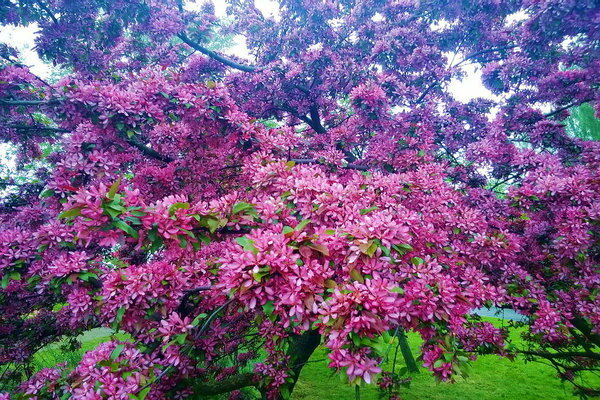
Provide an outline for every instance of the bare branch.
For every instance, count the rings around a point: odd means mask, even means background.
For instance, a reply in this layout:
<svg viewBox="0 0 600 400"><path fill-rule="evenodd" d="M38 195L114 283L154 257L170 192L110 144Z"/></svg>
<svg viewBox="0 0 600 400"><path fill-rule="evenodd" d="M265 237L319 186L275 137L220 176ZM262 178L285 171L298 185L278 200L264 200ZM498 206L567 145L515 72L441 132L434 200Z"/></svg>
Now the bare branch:
<svg viewBox="0 0 600 400"><path fill-rule="evenodd" d="M458 67L459 66L466 61L474 58L480 55L493 52L499 52L505 50L509 50L518 47L517 45L506 45L508 46L504 46L487 49L479 51L472 53L467 56L462 60L455 65L454 67Z"/></svg>
<svg viewBox="0 0 600 400"><path fill-rule="evenodd" d="M431 90L436 86L438 85L438 83L437 78L433 83L429 85L426 89L419 97L414 103L415 104L420 104Z"/></svg>
<svg viewBox="0 0 600 400"><path fill-rule="evenodd" d="M42 10L44 10L52 20L55 24L58 24L58 20L45 4L38 0L36 0L36 2Z"/></svg>
<svg viewBox="0 0 600 400"><path fill-rule="evenodd" d="M310 116L312 124L314 124L310 126L314 128L317 133L325 133L327 132L325 128L323 126L320 120L320 118L317 106L314 103L310 108Z"/></svg>
<svg viewBox="0 0 600 400"><path fill-rule="evenodd" d="M590 101L595 100L591 98L581 101L576 101L558 109L546 114L544 114L544 117L548 118L558 114L566 110L575 106L577 106Z"/></svg>
<svg viewBox="0 0 600 400"><path fill-rule="evenodd" d="M257 386L259 382L254 373L248 372L230 376L218 381L209 381L199 382L192 386L195 393L202 394L203 396L208 395L216 395L230 392L245 387Z"/></svg>
<svg viewBox="0 0 600 400"><path fill-rule="evenodd" d="M48 127L44 126L26 125L7 125L7 127L12 129L24 131L36 130L57 133L67 133L71 130L60 128Z"/></svg>
<svg viewBox="0 0 600 400"><path fill-rule="evenodd" d="M185 43L194 49L227 66L246 72L258 72L259 70L257 67L240 64L234 61L228 59L213 51L208 49L193 41L184 33L176 35Z"/></svg>
<svg viewBox="0 0 600 400"><path fill-rule="evenodd" d="M292 161L298 164L312 164L327 165L327 164L321 161L314 158L309 158L311 159L290 159L290 161ZM347 166L342 166L342 168L347 169L352 169L356 170L367 171L368 167L364 165L350 164L345 165Z"/></svg>
<svg viewBox="0 0 600 400"><path fill-rule="evenodd" d="M597 360L600 360L600 354L591 352L560 352L554 353L546 352L524 351L518 351L522 354L536 356L548 359L563 358L569 358L576 357L589 358Z"/></svg>
<svg viewBox="0 0 600 400"><path fill-rule="evenodd" d="M0 106L27 106L44 105L48 105L55 104L61 102L57 99L49 100L8 100L0 99Z"/></svg>
<svg viewBox="0 0 600 400"><path fill-rule="evenodd" d="M125 141L135 147L139 150L145 155L152 158L168 163L173 161L173 158L163 155L159 153L155 150L150 148L146 145L140 142L133 136L130 138L126 138L122 136L120 137L125 140Z"/></svg>

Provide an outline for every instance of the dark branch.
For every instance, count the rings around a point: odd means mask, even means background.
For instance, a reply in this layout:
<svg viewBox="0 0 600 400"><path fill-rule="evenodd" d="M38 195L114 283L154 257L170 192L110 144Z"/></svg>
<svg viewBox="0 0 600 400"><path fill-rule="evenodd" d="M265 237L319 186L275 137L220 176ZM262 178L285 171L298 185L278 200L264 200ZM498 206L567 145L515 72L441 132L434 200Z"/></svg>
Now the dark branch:
<svg viewBox="0 0 600 400"><path fill-rule="evenodd" d="M591 352L563 352L553 353L547 352L525 351L518 351L522 354L540 357L548 359L580 357L584 358L588 358L598 360L600 360L600 354Z"/></svg>
<svg viewBox="0 0 600 400"><path fill-rule="evenodd" d="M8 100L0 99L0 106L26 106L45 105L49 105L59 103L60 101L56 99L52 100Z"/></svg>
<svg viewBox="0 0 600 400"><path fill-rule="evenodd" d="M144 144L138 141L135 137L127 138L122 137L125 141L135 147L139 150L145 155L151 158L168 163L173 161L173 158L163 155L159 153L155 150L150 148Z"/></svg>
<svg viewBox="0 0 600 400"><path fill-rule="evenodd" d="M58 128L42 126L37 126L31 125L33 126L25 125L8 125L7 127L12 129L21 130L35 130L51 132L58 133L66 133L70 132L70 130L62 128Z"/></svg>
<svg viewBox="0 0 600 400"><path fill-rule="evenodd" d="M327 165L326 163L322 162L319 160L312 158L310 159L293 159L289 160L292 161L298 164L312 164ZM347 164L346 166L342 166L342 168L347 169L352 169L356 170L367 171L368 167L363 165L351 164Z"/></svg>
<svg viewBox="0 0 600 400"><path fill-rule="evenodd" d="M505 50L509 50L518 47L517 45L509 45L505 46L493 48L483 50L472 53L459 62L453 67L455 67L459 66L466 61L474 58L480 55L492 52L499 52Z"/></svg>
<svg viewBox="0 0 600 400"><path fill-rule="evenodd" d="M544 117L548 118L560 113L568 109L582 104L594 100L592 99L585 99L587 100L580 101L576 101L558 109L546 114L544 114Z"/></svg>
<svg viewBox="0 0 600 400"><path fill-rule="evenodd" d="M222 394L246 387L258 386L259 381L253 372L247 372L230 376L218 381L207 381L194 384L192 388L196 394L203 396L202 398L207 395L215 395Z"/></svg>
<svg viewBox="0 0 600 400"><path fill-rule="evenodd" d="M38 0L36 2L40 7L41 9L45 11L55 24L58 24L58 20L57 19L47 6L40 1Z"/></svg>
<svg viewBox="0 0 600 400"><path fill-rule="evenodd" d="M320 120L320 118L317 106L313 104L310 108L310 119L312 123L311 127L318 133L322 134L327 132L325 128L323 126Z"/></svg>
<svg viewBox="0 0 600 400"><path fill-rule="evenodd" d="M188 38L188 37L185 33L181 33L177 35L182 41L194 49L227 66L246 72L257 72L260 70L253 66L249 66L238 63L228 59L215 52L204 47Z"/></svg>
<svg viewBox="0 0 600 400"><path fill-rule="evenodd" d="M431 90L436 86L438 85L438 83L437 78L433 83L429 85L425 91L424 91L414 103L415 104L420 104Z"/></svg>
<svg viewBox="0 0 600 400"><path fill-rule="evenodd" d="M187 303L190 297L200 292L205 291L212 289L212 286L202 286L195 288L187 290L186 289L184 296L181 297L180 303L177 309L178 312L183 315L187 315Z"/></svg>

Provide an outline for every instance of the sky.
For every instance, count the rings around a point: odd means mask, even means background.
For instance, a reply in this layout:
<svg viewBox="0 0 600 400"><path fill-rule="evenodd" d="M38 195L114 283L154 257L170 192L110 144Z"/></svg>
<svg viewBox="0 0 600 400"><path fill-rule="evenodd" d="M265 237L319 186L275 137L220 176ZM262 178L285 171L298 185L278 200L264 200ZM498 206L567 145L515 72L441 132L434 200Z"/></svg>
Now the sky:
<svg viewBox="0 0 600 400"><path fill-rule="evenodd" d="M44 79L48 78L52 71L52 67L41 60L34 49L34 42L38 28L36 24L32 24L26 27L0 26L0 41L11 45L20 51L21 61L30 67L32 72ZM495 99L494 95L482 85L481 72L475 65L471 64L462 67L465 74L463 80L453 79L449 84L449 90L457 100L465 103L477 97ZM254 0L257 8L262 12L265 17L279 18L278 0ZM248 56L248 51L243 37L237 36L232 47L223 52L227 54L234 54L241 57ZM14 168L14 160L7 156L8 144L0 144L0 156L5 167ZM221 17L226 17L226 2L222 0L214 1L216 16ZM200 7L205 0L188 0L185 7L191 9ZM460 54L455 58L460 61ZM495 114L496 109L489 116Z"/></svg>
<svg viewBox="0 0 600 400"><path fill-rule="evenodd" d="M34 73L43 78L48 78L51 72L51 66L42 62L33 48L37 29L37 25L33 24L27 27L0 26L0 42L7 43L21 51L22 61L31 68ZM455 79L450 82L449 89L456 99L462 102L467 102L474 98L480 97L494 99L494 95L482 85L481 72L474 64L463 66L466 76L461 80ZM267 17L279 18L278 0L255 0L256 7ZM234 46L224 53L235 54L242 57L248 54L243 37L236 37ZM215 12L218 17L226 17L226 2L218 0L215 3ZM204 0L187 1L186 7L190 9L199 8Z"/></svg>

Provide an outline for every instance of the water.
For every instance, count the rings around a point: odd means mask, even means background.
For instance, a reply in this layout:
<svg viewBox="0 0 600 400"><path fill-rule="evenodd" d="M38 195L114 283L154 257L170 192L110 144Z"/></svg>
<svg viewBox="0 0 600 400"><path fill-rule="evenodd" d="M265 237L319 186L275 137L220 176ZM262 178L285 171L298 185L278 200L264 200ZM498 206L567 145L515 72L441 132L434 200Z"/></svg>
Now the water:
<svg viewBox="0 0 600 400"><path fill-rule="evenodd" d="M519 321L526 321L527 317L523 315L518 313L512 309L508 309L493 307L489 308L480 308L473 311L474 314L487 317L494 317L506 320Z"/></svg>

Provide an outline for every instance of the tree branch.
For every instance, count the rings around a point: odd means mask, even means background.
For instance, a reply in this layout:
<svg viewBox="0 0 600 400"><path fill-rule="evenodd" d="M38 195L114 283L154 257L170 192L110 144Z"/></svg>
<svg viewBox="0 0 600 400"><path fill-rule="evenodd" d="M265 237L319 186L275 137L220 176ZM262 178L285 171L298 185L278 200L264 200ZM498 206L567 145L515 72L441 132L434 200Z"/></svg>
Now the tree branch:
<svg viewBox="0 0 600 400"><path fill-rule="evenodd" d="M259 70L257 67L244 65L228 59L213 51L208 49L193 41L184 33L176 35L185 43L194 49L227 66L240 70L244 72L258 72Z"/></svg>
<svg viewBox="0 0 600 400"><path fill-rule="evenodd" d="M27 106L42 105L46 105L55 104L61 102L57 99L49 100L8 100L0 99L0 106Z"/></svg>
<svg viewBox="0 0 600 400"><path fill-rule="evenodd" d="M218 381L208 381L196 383L192 387L195 393L203 397L207 395L216 395L230 392L245 387L255 387L260 383L254 373L247 372L230 376Z"/></svg>
<svg viewBox="0 0 600 400"><path fill-rule="evenodd" d="M191 296L200 292L209 290L213 288L212 286L202 286L187 290L186 290L180 301L177 311L178 312L183 315L187 315L187 303L189 299Z"/></svg>
<svg viewBox="0 0 600 400"><path fill-rule="evenodd" d="M311 125L316 132L322 134L327 132L325 128L323 126L320 120L320 118L317 106L314 104L312 105L311 105L309 110L310 112L310 119L313 125Z"/></svg>
<svg viewBox="0 0 600 400"><path fill-rule="evenodd" d="M163 155L159 153L155 150L150 148L144 144L140 142L133 136L130 138L126 138L121 135L119 135L121 138L131 145L135 147L139 150L145 155L151 158L168 163L174 161L174 159L168 156Z"/></svg>
<svg viewBox="0 0 600 400"><path fill-rule="evenodd" d="M429 85L426 89L419 97L414 103L416 106L416 104L420 104L431 90L436 86L438 85L438 83L437 78L433 83Z"/></svg>
<svg viewBox="0 0 600 400"><path fill-rule="evenodd" d="M453 66L455 67L459 66L466 61L474 58L480 55L492 52L499 52L505 50L509 50L518 47L517 45L506 45L508 46L504 46L493 48L483 50L472 53L459 62L455 65Z"/></svg>
<svg viewBox="0 0 600 400"><path fill-rule="evenodd" d="M47 127L43 126L39 126L17 125L7 125L8 128L19 130L36 130L52 132L59 133L66 133L70 132L70 130L61 128Z"/></svg>
<svg viewBox="0 0 600 400"><path fill-rule="evenodd" d="M314 158L309 158L311 159L290 159L290 161L292 161L298 164L310 164L329 165L325 163L318 160ZM342 168L347 169L352 169L356 170L367 171L368 167L363 165L351 164L347 164L346 166L342 166Z"/></svg>
<svg viewBox="0 0 600 400"><path fill-rule="evenodd" d="M525 351L518 351L518 353L522 354L535 356L544 358L549 359L578 357L595 359L596 360L600 360L600 354L589 352L563 352L553 353L547 352Z"/></svg>
<svg viewBox="0 0 600 400"><path fill-rule="evenodd" d="M544 117L548 118L560 113L572 107L577 106L590 101L595 100L590 98L582 101L576 101L558 109L546 114L544 114Z"/></svg>
<svg viewBox="0 0 600 400"><path fill-rule="evenodd" d="M55 24L58 24L58 20L57 19L47 6L40 1L38 0L36 0L36 2L42 10L44 10L52 20Z"/></svg>

